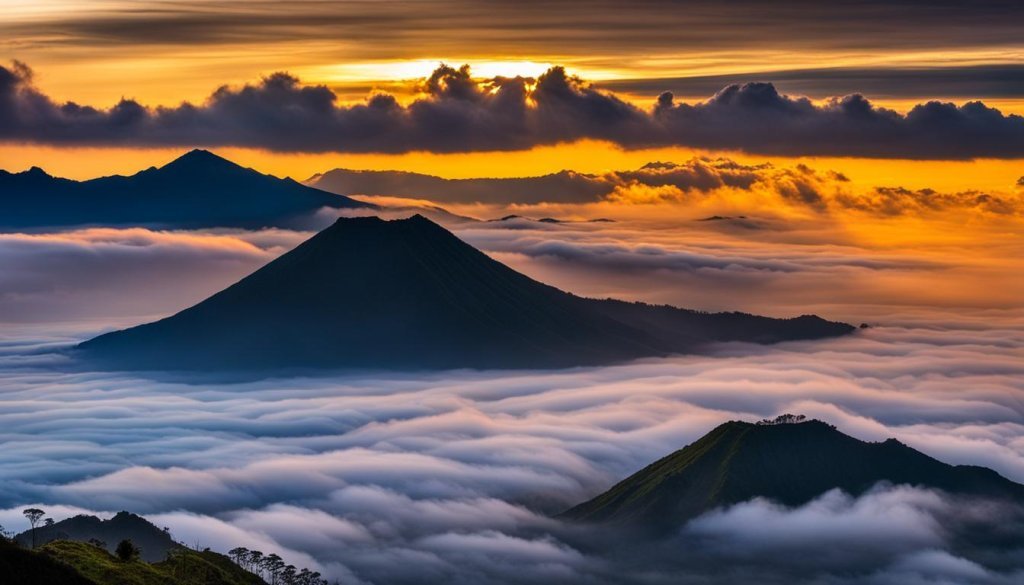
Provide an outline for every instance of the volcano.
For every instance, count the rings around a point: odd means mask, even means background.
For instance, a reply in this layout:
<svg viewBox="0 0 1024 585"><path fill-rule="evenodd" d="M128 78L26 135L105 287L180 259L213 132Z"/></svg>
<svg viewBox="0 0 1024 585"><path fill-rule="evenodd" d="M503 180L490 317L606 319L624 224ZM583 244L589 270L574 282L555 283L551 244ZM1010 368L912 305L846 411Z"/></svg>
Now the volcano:
<svg viewBox="0 0 1024 585"><path fill-rule="evenodd" d="M639 358L691 352L716 341L772 342L829 337L853 332L854 327L809 316L778 320L739 313L706 313L663 306L582 298L536 281L497 262L419 214L404 220L385 221L375 217L344 218L239 282L188 309L160 321L100 336L77 346L81 356L118 367L166 370L260 370L282 368L388 369L412 370L466 368L548 368L604 364Z"/></svg>

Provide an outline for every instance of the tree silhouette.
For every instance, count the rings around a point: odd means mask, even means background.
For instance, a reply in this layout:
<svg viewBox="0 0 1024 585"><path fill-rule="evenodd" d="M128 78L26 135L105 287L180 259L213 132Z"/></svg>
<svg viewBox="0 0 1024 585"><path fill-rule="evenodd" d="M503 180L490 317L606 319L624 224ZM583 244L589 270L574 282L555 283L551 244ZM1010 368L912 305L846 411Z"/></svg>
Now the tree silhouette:
<svg viewBox="0 0 1024 585"><path fill-rule="evenodd" d="M29 520L31 528L32 548L35 549L36 545L36 526L45 514L43 510L36 508L30 508L23 510L23 515Z"/></svg>
<svg viewBox="0 0 1024 585"><path fill-rule="evenodd" d="M322 578L320 573L305 568L300 571L293 565L286 565L283 559L275 553L265 555L259 551L251 551L243 547L237 547L228 551L228 556L239 566L263 578L267 576L270 585L328 585L328 581Z"/></svg>
<svg viewBox="0 0 1024 585"><path fill-rule="evenodd" d="M264 554L260 551L254 551L249 551L247 558L250 565L250 570L256 573L258 576L262 577L262 568L261 564Z"/></svg>
<svg viewBox="0 0 1024 585"><path fill-rule="evenodd" d="M124 539L116 546L115 553L119 559L126 562L134 559L140 554L140 550L128 539Z"/></svg>
<svg viewBox="0 0 1024 585"><path fill-rule="evenodd" d="M228 551L229 557L238 565L244 568L247 563L247 556L249 552L247 548L241 547L237 547Z"/></svg>
<svg viewBox="0 0 1024 585"><path fill-rule="evenodd" d="M278 585L278 577L280 573L285 566L285 564L280 556L276 554L270 554L265 557L264 562L265 567L270 576L271 581L271 585Z"/></svg>

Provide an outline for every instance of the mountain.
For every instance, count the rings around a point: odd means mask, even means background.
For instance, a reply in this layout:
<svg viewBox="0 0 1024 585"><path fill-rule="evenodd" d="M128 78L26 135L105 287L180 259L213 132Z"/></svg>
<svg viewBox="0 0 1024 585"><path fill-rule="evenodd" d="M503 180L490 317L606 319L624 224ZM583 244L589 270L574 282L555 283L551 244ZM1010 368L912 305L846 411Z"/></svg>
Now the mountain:
<svg viewBox="0 0 1024 585"><path fill-rule="evenodd" d="M154 563L139 559L126 561L118 559L105 550L88 543L69 540L56 540L31 551L8 542L0 542L0 582L21 585L267 585L263 579L236 564L229 557L208 550L198 551L180 547L167 559ZM326 582L316 580L314 585L321 585Z"/></svg>
<svg viewBox="0 0 1024 585"><path fill-rule="evenodd" d="M170 558L154 563L143 560L122 561L104 550L87 543L64 540L59 540L43 546L38 555L51 558L71 568L81 576L98 585L267 585L264 580L233 563L229 557L208 550L196 551L181 546Z"/></svg>
<svg viewBox="0 0 1024 585"><path fill-rule="evenodd" d="M812 421L755 424L735 421L722 424L695 442L657 461L619 483L604 493L563 513L562 518L579 521L624 523L659 531L670 531L683 525L686 521L712 509L761 497L791 506L803 504L836 487L852 495L860 495L881 481L934 488L954 493L1024 501L1024 487L984 467L945 464L893 439L878 443L864 442L844 434L824 422Z"/></svg>
<svg viewBox="0 0 1024 585"><path fill-rule="evenodd" d="M87 225L147 225L178 228L287 226L323 208L375 208L375 206L306 186L289 179L281 179L242 167L205 150L194 150L159 168L151 168L130 176L110 176L81 182L53 177L36 167L21 173L0 172L0 229L19 229Z"/></svg>
<svg viewBox="0 0 1024 585"><path fill-rule="evenodd" d="M852 332L854 327L809 316L792 319L773 319L737 313L710 314L662 306L581 298L533 280L497 262L420 215L388 222L375 217L344 218L239 282L192 307L161 321L103 335L78 345L78 355L102 364L139 369L260 370L283 368L434 369L465 368L544 368L607 363L643 357L694 351L713 341L742 340L762 343L833 336Z"/></svg>
<svg viewBox="0 0 1024 585"><path fill-rule="evenodd" d="M81 574L72 567L65 563L48 555L24 549L0 537L0 573L3 577L3 582L22 585L100 585Z"/></svg>
<svg viewBox="0 0 1024 585"><path fill-rule="evenodd" d="M610 193L615 185L593 175L565 170L547 175L531 177L450 179L418 173L398 171L370 171L343 169L336 169L310 177L304 183L313 187L341 195L384 195L429 200L441 203L467 203L484 201L497 204L554 202L571 203L592 202Z"/></svg>
<svg viewBox="0 0 1024 585"><path fill-rule="evenodd" d="M265 585L269 581L277 585L328 585L319 573L287 564L279 555L269 552L265 555L239 547L231 550L230 557L208 549L194 550L173 541L169 533L160 529L142 517L126 512L121 512L109 520L101 520L93 516L81 515L47 526L36 527L36 549L31 549L31 533L27 531L12 539L0 535L0 583L15 583L23 585ZM129 540L141 553L128 560L115 557L112 553L122 540ZM255 553L268 562L256 563Z"/></svg>
<svg viewBox="0 0 1024 585"><path fill-rule="evenodd" d="M170 535L143 518L128 512L123 511L108 520L102 520L96 516L80 515L57 522L49 526L40 526L36 528L36 543L40 546L49 542L59 540L68 540L81 542L100 541L104 543L107 551L113 553L118 543L125 539L131 540L141 551L141 558L150 562L162 561L167 558L168 552L182 547ZM15 537L15 541L22 546L31 546L32 538L31 531L25 531Z"/></svg>

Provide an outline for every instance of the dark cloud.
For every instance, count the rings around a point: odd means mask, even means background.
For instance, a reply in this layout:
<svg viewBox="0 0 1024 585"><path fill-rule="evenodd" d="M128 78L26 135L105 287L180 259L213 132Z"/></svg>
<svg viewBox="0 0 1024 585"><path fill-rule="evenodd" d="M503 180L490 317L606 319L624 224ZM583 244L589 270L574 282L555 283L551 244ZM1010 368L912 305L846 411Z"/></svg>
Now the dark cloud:
<svg viewBox="0 0 1024 585"><path fill-rule="evenodd" d="M1024 155L1024 117L1007 115L976 101L959 106L935 101L915 106L905 115L875 106L859 93L832 99L822 106L815 105L809 99L783 96L769 83L748 83L725 87L706 102L695 104L675 103L671 94L662 94L653 115L659 126L681 143L709 148L739 148L752 151L788 155L810 154L844 156L957 159L979 157L1010 158Z"/></svg>
<svg viewBox="0 0 1024 585"><path fill-rule="evenodd" d="M988 98L1024 98L1024 65L998 65L864 68L856 67L837 67L822 69L800 69L780 71L751 71L733 74L644 79L622 79L601 81L597 85L607 90L655 96L666 90L682 96L701 96L713 94L723 87L755 80L770 80L781 92L808 96L818 99L858 93L875 97L918 99L922 96L938 96L967 99Z"/></svg>
<svg viewBox="0 0 1024 585"><path fill-rule="evenodd" d="M958 106L934 101L917 106L905 115L875 106L858 94L835 98L820 107L805 99L780 95L770 83L752 83L726 87L704 103L677 103L669 92L661 95L652 111L642 110L555 67L536 79L517 78L472 79L468 68L439 67L421 86L426 95L403 107L394 97L380 93L355 106L338 105L336 95L325 86L303 86L295 76L278 72L251 86L218 88L203 104L151 108L127 99L106 110L72 103L58 104L33 86L31 71L21 63L0 70L0 139L54 144L247 146L282 151L325 152L374 152L512 150L581 139L607 140L630 148L674 145L745 150L773 154L958 159L978 157L1010 158L1024 156L1024 118L1004 114L977 101ZM795 196L807 199L810 193L796 192Z"/></svg>
<svg viewBox="0 0 1024 585"><path fill-rule="evenodd" d="M181 46L239 44L271 44L300 38L334 43L338 39L349 40L339 58L405 58L433 54L464 54L484 44L502 54L568 54L608 60L668 51L695 50L710 52L754 48L862 50L1016 47L1024 13L1018 3L1007 0L921 2L914 0L856 2L852 0L835 1L825 6L811 0L767 4L752 0L724 3L707 0L639 0L626 4L612 0L493 0L483 4L466 0L430 0L400 3L400 9L375 3L345 3L299 0L283 5L266 1L239 4L226 1L175 0L152 7L120 1L40 19L5 21L0 29L11 37L60 46L88 46L119 50L142 46Z"/></svg>

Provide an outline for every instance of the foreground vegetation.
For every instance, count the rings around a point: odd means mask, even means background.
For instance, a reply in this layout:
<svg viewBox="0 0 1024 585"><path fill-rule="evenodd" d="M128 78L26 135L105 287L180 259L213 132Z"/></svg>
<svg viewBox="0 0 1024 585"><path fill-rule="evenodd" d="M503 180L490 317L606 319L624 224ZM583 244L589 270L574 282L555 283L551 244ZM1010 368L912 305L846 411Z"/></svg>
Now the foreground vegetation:
<svg viewBox="0 0 1024 585"><path fill-rule="evenodd" d="M32 508L24 511L32 529L15 537L0 527L0 581L29 585L328 585L319 573L286 564L278 554L268 554L239 547L230 551L230 557L208 550L194 550L172 540L166 529L162 532L140 517L123 512L114 518L121 520L120 529L130 526L138 535L140 525L163 535L172 546L166 548L166 559L148 563L130 538L122 538L112 552L104 541L80 531L82 526L110 529L113 525L91 517L76 517L56 523L44 517L44 511ZM36 532L48 529L47 533L62 534L58 539L37 538ZM72 537L60 528L79 528L78 537Z"/></svg>

